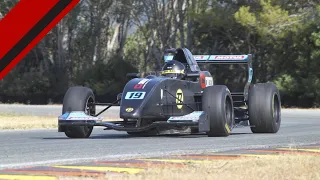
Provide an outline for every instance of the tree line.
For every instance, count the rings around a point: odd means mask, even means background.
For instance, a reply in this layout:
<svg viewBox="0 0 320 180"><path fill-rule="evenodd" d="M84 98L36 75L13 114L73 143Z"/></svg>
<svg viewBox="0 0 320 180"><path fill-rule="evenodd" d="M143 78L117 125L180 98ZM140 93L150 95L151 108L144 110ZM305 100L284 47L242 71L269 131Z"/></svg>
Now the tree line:
<svg viewBox="0 0 320 180"><path fill-rule="evenodd" d="M254 82L275 82L279 88L282 96L283 106L310 107L319 106L320 100L320 49L320 7L318 1L314 0L156 0L82 0L0 83L0 101L4 103L16 102L36 104L61 103L65 92L70 86L79 85L88 86L94 90L99 101L106 102L113 101L127 82L126 73L131 72L139 72L143 74L154 71L159 71L164 63L163 58L165 48L186 47L194 54L253 54ZM221 68L216 76L224 81L239 79L234 67ZM19 0L5 0L0 2L0 17L4 16ZM228 75L234 75L231 79Z"/></svg>

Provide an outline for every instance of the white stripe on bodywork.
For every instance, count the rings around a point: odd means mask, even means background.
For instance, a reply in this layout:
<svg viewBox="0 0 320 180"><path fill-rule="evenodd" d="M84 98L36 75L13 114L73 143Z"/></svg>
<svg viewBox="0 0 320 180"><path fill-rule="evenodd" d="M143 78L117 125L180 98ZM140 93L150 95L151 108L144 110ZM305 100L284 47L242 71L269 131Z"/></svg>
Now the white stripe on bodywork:
<svg viewBox="0 0 320 180"><path fill-rule="evenodd" d="M161 89L161 100L163 97L163 89Z"/></svg>

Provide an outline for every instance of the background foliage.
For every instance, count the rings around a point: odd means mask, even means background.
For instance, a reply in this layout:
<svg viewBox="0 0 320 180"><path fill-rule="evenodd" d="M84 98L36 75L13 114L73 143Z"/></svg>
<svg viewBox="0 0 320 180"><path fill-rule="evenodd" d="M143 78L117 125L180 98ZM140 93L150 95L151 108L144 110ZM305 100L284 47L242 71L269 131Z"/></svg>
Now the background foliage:
<svg viewBox="0 0 320 180"><path fill-rule="evenodd" d="M254 82L275 82L281 90L283 104L286 106L315 107L320 105L320 17L320 7L317 0L158 0L82 0L79 5L52 30L0 83L0 102L18 102L35 104L60 103L68 87L75 85L83 85L88 86L94 90L100 101L113 101L124 86L127 80L125 76L127 72L136 72L145 73L159 70L163 63L163 53L166 48L181 47L187 47L194 54L254 54ZM0 2L0 17L6 14L15 4L17 0L5 0ZM228 73L237 76L236 72L231 69L224 69Z"/></svg>

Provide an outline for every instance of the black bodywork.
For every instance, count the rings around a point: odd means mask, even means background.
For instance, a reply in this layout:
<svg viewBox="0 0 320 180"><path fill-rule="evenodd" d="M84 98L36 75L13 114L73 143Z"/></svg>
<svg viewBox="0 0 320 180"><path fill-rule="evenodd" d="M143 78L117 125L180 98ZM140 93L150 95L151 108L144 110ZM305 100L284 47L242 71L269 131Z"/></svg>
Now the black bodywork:
<svg viewBox="0 0 320 180"><path fill-rule="evenodd" d="M168 122L169 117L181 116L189 114L193 112L202 111L201 98L203 89L207 86L214 85L212 75L207 71L201 71L197 63L244 63L248 64L248 81L244 88L244 92L230 92L235 99L234 103L235 117L236 122L248 120L248 110L239 107L245 105L248 98L248 90L252 78L251 55L248 56L248 61L244 62L228 60L229 61L219 61L209 62L204 59L196 60L189 50L185 48L179 48L166 50L165 61L170 57L185 64L187 68L185 79L175 79L169 78L159 75L150 75L142 78L137 74L128 74L132 79L128 81L123 90L118 96L116 101L112 103L96 103L92 105L108 105L105 109L94 116L98 116L112 106L120 106L120 117L124 121L106 122L104 121L100 122L93 120L77 121L79 120L59 120L59 126L75 125L98 126L104 126L108 129L112 129L122 131L136 132L149 130L155 127L161 127L170 128L182 126L197 127L197 129L206 129L206 127L200 127L204 117L199 117L199 122L190 121L172 122ZM64 130L59 129L60 132Z"/></svg>
<svg viewBox="0 0 320 180"><path fill-rule="evenodd" d="M199 83L189 81L158 77L153 77L155 78L151 78L143 89L134 89L134 86L139 83L142 79L138 78L132 80L128 83L124 89L121 100L120 107L120 118L127 119L163 119L167 120L171 116L181 116L190 113L199 109L195 101L195 94L201 94L201 89ZM138 92L146 93L144 99L124 99L133 93L130 92ZM183 94L183 103L176 102L178 97ZM132 112L127 112L127 108L132 108ZM176 92L180 89L182 93Z"/></svg>

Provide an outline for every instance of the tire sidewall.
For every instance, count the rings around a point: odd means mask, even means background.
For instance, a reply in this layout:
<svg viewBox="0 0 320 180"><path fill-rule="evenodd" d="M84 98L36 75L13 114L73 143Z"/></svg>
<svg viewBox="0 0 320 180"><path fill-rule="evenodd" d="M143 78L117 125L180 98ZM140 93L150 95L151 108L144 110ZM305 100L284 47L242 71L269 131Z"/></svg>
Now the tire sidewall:
<svg viewBox="0 0 320 180"><path fill-rule="evenodd" d="M234 118L233 103L231 94L229 90L226 86L222 85L213 85L215 86L210 86L205 88L203 93L202 102L202 107L206 114L210 123L210 132L206 133L210 136L229 136L234 126ZM227 123L226 111L227 111L225 107L227 102L227 100L228 100L230 111L229 113L231 120ZM226 128L226 123L229 126L227 127Z"/></svg>
<svg viewBox="0 0 320 180"><path fill-rule="evenodd" d="M93 92L90 88L79 86L75 86L77 87L73 87L69 88L64 97L63 102L63 107L62 112L63 114L67 112L76 111L84 111L86 110L86 106L90 98L91 98L94 103L95 101L95 97ZM89 115L94 115L96 108L94 104L92 111Z"/></svg>
<svg viewBox="0 0 320 180"><path fill-rule="evenodd" d="M280 94L275 84L271 83L260 83L254 84L250 89L248 106L249 104L249 121L251 126L252 124L251 130L256 133L261 132L271 132L275 133L279 130L281 122L281 103ZM275 111L274 106L275 103L277 103L278 107L276 110L278 116L274 116ZM275 120L278 119L278 122ZM277 98L274 97L277 96Z"/></svg>
<svg viewBox="0 0 320 180"><path fill-rule="evenodd" d="M86 109L88 102L89 104L89 100L94 103L95 103L95 97L93 92L90 88L79 86L75 86L77 87L73 87L69 88L64 97L63 103L63 107L62 112L63 114L67 112L76 111L83 111L87 114L90 115L94 115L96 110L94 109L96 109L95 105L93 105L89 112L86 112ZM75 138L87 138L91 135L93 128L93 126L77 126L71 127L67 126L65 129L65 133L68 137Z"/></svg>

